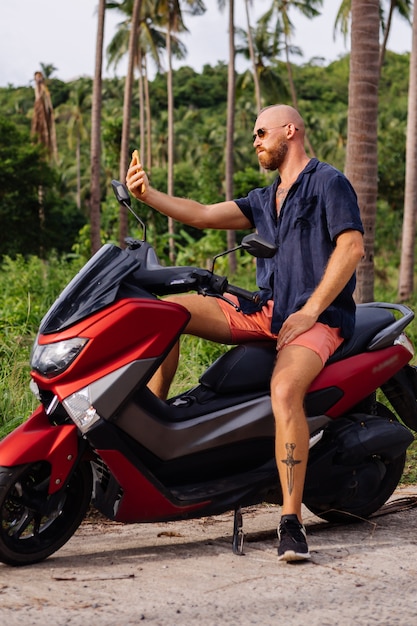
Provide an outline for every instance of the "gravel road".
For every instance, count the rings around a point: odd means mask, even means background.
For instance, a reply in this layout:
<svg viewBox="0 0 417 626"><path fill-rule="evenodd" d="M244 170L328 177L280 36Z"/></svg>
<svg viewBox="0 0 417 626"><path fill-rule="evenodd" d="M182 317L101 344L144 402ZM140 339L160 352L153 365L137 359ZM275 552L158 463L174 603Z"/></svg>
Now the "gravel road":
<svg viewBox="0 0 417 626"><path fill-rule="evenodd" d="M398 489L388 505L371 519L351 525L331 525L304 511L312 559L310 563L278 564L276 553L276 525L279 518L279 507L267 506L252 507L244 511L245 556L235 556L231 549L232 513L191 521L143 525L120 525L99 520L84 522L74 537L57 553L44 562L31 567L13 568L0 564L0 624L35 626L123 626L141 624L156 626L284 625L289 626L412 626L417 623L417 486Z"/></svg>

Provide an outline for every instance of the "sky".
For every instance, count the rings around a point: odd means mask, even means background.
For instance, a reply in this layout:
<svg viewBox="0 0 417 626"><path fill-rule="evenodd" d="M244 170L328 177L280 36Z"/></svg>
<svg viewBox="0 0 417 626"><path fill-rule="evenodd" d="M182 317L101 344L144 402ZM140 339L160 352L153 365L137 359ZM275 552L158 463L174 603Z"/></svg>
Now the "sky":
<svg viewBox="0 0 417 626"><path fill-rule="evenodd" d="M41 69L40 64L53 65L56 69L53 76L64 81L72 80L80 76L93 76L94 71L98 0L0 0L0 86L27 86L31 84L35 72ZM187 64L199 72L205 64L216 65L219 60L227 62L228 54L227 11L220 14L217 0L206 0L207 12L201 17L184 16L190 34L183 35L182 39L188 51L187 57L181 64ZM310 20L305 19L294 10L289 15L296 29L292 43L302 49L303 57L294 57L294 62L300 63L307 62L314 57L320 57L329 62L348 52L349 41L346 45L341 34L333 39L333 27L340 0L324 0L321 17ZM403 19L398 17L394 20L388 48L398 53L403 53L411 50L412 29ZM123 16L114 11L106 11L105 46L110 42ZM255 0L251 13L252 23L270 7L270 0ZM246 27L246 18L243 0L235 0L236 25ZM108 68L104 59L104 73L106 77L123 76L126 72L126 64L120 63L117 69ZM245 61L237 59L237 70L243 71Z"/></svg>

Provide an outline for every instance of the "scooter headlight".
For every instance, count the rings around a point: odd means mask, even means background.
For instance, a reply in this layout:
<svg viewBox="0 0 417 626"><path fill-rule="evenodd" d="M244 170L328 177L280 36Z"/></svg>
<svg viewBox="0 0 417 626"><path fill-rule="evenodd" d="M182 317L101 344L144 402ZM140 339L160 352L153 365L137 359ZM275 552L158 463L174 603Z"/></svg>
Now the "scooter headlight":
<svg viewBox="0 0 417 626"><path fill-rule="evenodd" d="M33 349L31 357L31 367L47 378L52 378L60 374L67 369L79 354L89 340L85 338L78 337L44 345L42 345L36 342Z"/></svg>

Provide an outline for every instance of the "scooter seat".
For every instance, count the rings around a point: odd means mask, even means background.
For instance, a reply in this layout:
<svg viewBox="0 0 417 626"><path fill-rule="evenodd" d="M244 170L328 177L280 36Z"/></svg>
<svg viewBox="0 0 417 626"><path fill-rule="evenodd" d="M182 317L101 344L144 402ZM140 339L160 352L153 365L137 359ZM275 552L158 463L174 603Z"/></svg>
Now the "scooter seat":
<svg viewBox="0 0 417 626"><path fill-rule="evenodd" d="M391 324L395 321L394 315L386 309L359 305L356 310L355 328L352 337L344 342L329 359L327 364L336 362L364 351L366 351L368 345L377 333Z"/></svg>
<svg viewBox="0 0 417 626"><path fill-rule="evenodd" d="M263 341L238 345L224 354L211 365L200 378L200 383L214 392L220 394L229 394L241 391L250 392L263 391L269 389L269 383L276 357L276 343L269 341ZM377 333L391 324L395 319L394 315L386 309L366 306L358 306L356 310L356 320L354 334L350 339L345 341L329 359L327 364L336 362L364 351Z"/></svg>
<svg viewBox="0 0 417 626"><path fill-rule="evenodd" d="M217 359L204 373L200 378L199 382L206 387L219 394L228 394L245 391L250 392L263 391L269 389L269 382L276 357L276 342L264 341L262 342L253 342L236 346Z"/></svg>

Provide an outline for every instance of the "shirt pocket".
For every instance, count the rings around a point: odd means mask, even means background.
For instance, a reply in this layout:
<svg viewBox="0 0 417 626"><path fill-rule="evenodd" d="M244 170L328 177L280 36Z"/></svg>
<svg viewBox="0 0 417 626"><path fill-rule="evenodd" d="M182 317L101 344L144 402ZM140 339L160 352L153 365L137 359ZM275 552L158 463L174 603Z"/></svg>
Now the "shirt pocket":
<svg viewBox="0 0 417 626"><path fill-rule="evenodd" d="M294 229L309 230L316 227L318 220L317 210L318 202L318 196L314 196L309 198L299 198L294 204L291 210L293 217L293 225Z"/></svg>

